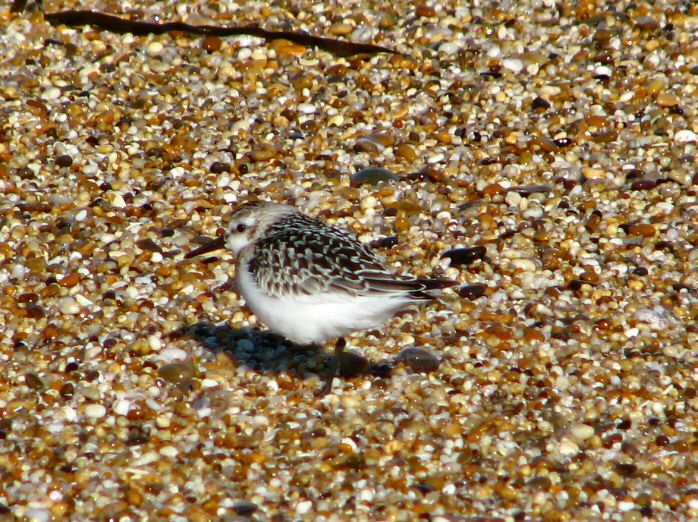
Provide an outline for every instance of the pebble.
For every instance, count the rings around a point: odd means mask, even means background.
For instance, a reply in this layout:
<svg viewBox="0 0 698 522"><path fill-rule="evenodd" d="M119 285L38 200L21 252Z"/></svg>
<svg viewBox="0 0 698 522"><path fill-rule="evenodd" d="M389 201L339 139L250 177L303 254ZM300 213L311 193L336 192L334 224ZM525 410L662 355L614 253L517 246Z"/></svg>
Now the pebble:
<svg viewBox="0 0 698 522"><path fill-rule="evenodd" d="M397 360L403 362L413 370L419 372L430 372L438 369L440 362L439 358L429 351L425 349L417 347L409 347L402 350L398 355Z"/></svg>
<svg viewBox="0 0 698 522"><path fill-rule="evenodd" d="M70 296L66 296L61 299L59 303L59 309L62 314L67 315L72 315L79 314L81 310L80 306L74 298Z"/></svg>
<svg viewBox="0 0 698 522"><path fill-rule="evenodd" d="M564 456L572 456L577 454L580 450L578 445L574 442L568 439L563 439L558 448L559 453Z"/></svg>
<svg viewBox="0 0 698 522"><path fill-rule="evenodd" d="M524 62L518 58L504 58L502 61L502 66L507 69L517 74L523 70L525 66Z"/></svg>
<svg viewBox="0 0 698 522"><path fill-rule="evenodd" d="M186 351L180 348L172 346L165 348L158 352L158 358L166 362L170 362L187 359L188 355Z"/></svg>
<svg viewBox="0 0 698 522"><path fill-rule="evenodd" d="M586 424L580 423L576 423L578 424L573 424L570 428L571 435L578 441L583 441L593 437L595 433L593 427Z"/></svg>
<svg viewBox="0 0 698 522"><path fill-rule="evenodd" d="M382 182L389 183L389 182L398 181L400 178L388 169L377 167L368 167L360 170L351 176L351 186L356 187L360 186L364 184L376 185Z"/></svg>
<svg viewBox="0 0 698 522"><path fill-rule="evenodd" d="M674 141L681 144L694 142L698 142L698 134L690 130L685 129L679 131L675 133L674 137Z"/></svg>
<svg viewBox="0 0 698 522"><path fill-rule="evenodd" d="M162 53L163 49L163 44L158 41L153 41L147 45L146 51L149 57L157 57Z"/></svg>
<svg viewBox="0 0 698 522"><path fill-rule="evenodd" d="M158 375L168 382L180 386L187 386L191 381L194 374L194 370L190 364L183 362L175 362L161 366L158 371Z"/></svg>
<svg viewBox="0 0 698 522"><path fill-rule="evenodd" d="M478 260L484 259L486 255L486 248L483 246L475 246L473 247L468 247L449 249L441 254L441 258L446 258L451 260L451 266L457 266L468 265Z"/></svg>
<svg viewBox="0 0 698 522"><path fill-rule="evenodd" d="M315 105L307 103L302 103L297 106L298 111L304 114L312 114L316 113L317 109Z"/></svg>
<svg viewBox="0 0 698 522"><path fill-rule="evenodd" d="M300 501L296 506L296 510L295 510L298 515L304 515L308 513L312 508L312 502L310 501Z"/></svg>
<svg viewBox="0 0 698 522"><path fill-rule="evenodd" d="M121 399L114 402L112 406L112 410L116 415L125 416L127 415L131 406L131 401Z"/></svg>
<svg viewBox="0 0 698 522"><path fill-rule="evenodd" d="M596 180L605 179L606 175L604 171L600 169L587 167L582 167L581 172L583 177L588 180Z"/></svg>
<svg viewBox="0 0 698 522"><path fill-rule="evenodd" d="M340 361L340 375L347 377L352 377L366 373L369 367L369 363L368 359L361 355L352 351L345 351L341 354Z"/></svg>
<svg viewBox="0 0 698 522"><path fill-rule="evenodd" d="M42 99L48 101L54 101L61 97L61 90L56 87L51 87L46 89L41 96Z"/></svg>
<svg viewBox="0 0 698 522"><path fill-rule="evenodd" d="M455 41L449 41L443 43L439 46L438 51L447 55L452 55L458 52L462 48L461 44Z"/></svg>
<svg viewBox="0 0 698 522"><path fill-rule="evenodd" d="M471 300L476 300L484 295L487 289L487 285L483 284L473 284L469 285L465 285L460 287L458 291L458 295L463 298Z"/></svg>
<svg viewBox="0 0 698 522"><path fill-rule="evenodd" d="M95 419L103 417L106 415L106 409L103 405L99 404L88 404L85 408L84 412L87 417Z"/></svg>

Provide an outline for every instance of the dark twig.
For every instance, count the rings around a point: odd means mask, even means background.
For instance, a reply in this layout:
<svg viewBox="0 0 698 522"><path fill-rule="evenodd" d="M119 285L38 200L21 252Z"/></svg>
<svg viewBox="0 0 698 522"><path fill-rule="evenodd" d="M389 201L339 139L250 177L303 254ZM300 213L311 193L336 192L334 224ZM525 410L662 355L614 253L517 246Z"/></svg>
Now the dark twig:
<svg viewBox="0 0 698 522"><path fill-rule="evenodd" d="M239 35L249 35L262 38L268 41L280 39L284 39L305 46L314 46L327 51L337 56L352 56L362 54L370 55L380 53L402 54L394 50L379 45L359 43L309 35L304 33L288 31L270 31L253 25L235 26L193 25L182 22L175 22L157 23L129 20L108 14L86 10L69 10L53 13L45 13L45 19L53 25L81 26L90 25L105 30L120 34L129 33L136 35L161 34L173 31L199 35L224 37Z"/></svg>

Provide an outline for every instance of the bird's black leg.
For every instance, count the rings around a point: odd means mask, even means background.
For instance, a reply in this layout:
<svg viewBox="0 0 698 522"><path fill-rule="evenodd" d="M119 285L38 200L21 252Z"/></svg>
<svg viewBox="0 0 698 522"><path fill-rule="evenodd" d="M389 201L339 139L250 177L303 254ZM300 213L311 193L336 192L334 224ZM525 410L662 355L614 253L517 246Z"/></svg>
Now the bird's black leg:
<svg viewBox="0 0 698 522"><path fill-rule="evenodd" d="M320 395L325 395L331 391L334 377L339 373L340 368L341 356L346 346L345 338L341 337L336 341L334 355L324 384L320 391Z"/></svg>

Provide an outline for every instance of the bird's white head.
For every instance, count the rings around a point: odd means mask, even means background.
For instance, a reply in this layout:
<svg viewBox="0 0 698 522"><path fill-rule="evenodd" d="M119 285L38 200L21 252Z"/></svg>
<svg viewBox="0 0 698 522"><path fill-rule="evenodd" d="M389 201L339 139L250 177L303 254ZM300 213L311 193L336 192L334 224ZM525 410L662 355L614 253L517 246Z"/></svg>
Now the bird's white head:
<svg viewBox="0 0 698 522"><path fill-rule="evenodd" d="M295 208L287 205L271 202L255 201L240 205L234 209L230 216L225 235L218 238L188 253L185 257L189 258L222 248L226 248L237 256L246 247L265 235L267 228L285 216L299 212Z"/></svg>

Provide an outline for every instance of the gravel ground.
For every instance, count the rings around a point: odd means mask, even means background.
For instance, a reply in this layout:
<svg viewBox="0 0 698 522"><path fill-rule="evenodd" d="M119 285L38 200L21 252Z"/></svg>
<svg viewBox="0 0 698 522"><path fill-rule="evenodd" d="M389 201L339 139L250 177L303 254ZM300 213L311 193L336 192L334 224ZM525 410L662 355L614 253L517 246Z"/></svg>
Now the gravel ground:
<svg viewBox="0 0 698 522"><path fill-rule="evenodd" d="M698 516L698 356L698 230L698 4L688 1L497 2L394 1L156 2L47 2L47 11L88 8L149 21L181 20L194 24L249 24L391 47L400 53L345 58L290 42L249 37L191 37L181 32L148 37L50 25L36 9L14 14L4 1L0 14L0 518L27 520L425 520L436 521L695 520ZM382 330L356 334L333 394L317 398L329 351L302 349L266 332L233 291L234 258L183 260L183 253L220 232L234 203L255 198L287 202L355 232L400 272L455 278L463 285L433 304L401 314Z"/></svg>

